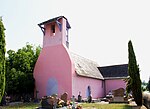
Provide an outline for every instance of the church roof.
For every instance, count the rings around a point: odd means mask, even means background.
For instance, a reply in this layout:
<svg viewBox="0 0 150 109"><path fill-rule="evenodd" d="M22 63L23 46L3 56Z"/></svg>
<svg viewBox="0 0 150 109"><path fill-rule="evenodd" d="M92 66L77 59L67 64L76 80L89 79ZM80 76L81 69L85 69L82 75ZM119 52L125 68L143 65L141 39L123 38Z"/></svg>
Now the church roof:
<svg viewBox="0 0 150 109"><path fill-rule="evenodd" d="M123 64L121 65L114 65L110 66L98 67L99 71L101 72L105 80L106 79L115 79L119 78L117 79L123 78L127 78L128 74L128 64Z"/></svg>
<svg viewBox="0 0 150 109"><path fill-rule="evenodd" d="M76 72L78 75L92 78L99 79L104 79L101 73L98 68L100 66L95 62L85 58L73 53L71 53L71 55L75 65Z"/></svg>

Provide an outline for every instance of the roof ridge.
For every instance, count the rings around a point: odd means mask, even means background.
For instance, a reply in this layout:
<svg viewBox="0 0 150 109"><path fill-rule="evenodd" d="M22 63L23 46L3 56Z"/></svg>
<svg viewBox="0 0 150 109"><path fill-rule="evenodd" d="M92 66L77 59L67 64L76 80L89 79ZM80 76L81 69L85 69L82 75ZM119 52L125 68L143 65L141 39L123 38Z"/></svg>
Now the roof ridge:
<svg viewBox="0 0 150 109"><path fill-rule="evenodd" d="M101 66L101 68L104 67L111 67L120 66L129 65L127 64L117 64L115 65L111 65Z"/></svg>

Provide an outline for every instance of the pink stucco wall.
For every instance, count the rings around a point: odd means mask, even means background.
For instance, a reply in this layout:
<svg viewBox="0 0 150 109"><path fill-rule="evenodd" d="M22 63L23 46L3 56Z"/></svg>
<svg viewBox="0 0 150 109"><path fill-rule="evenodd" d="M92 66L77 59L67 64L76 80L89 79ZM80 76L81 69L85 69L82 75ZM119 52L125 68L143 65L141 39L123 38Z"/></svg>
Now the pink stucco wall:
<svg viewBox="0 0 150 109"><path fill-rule="evenodd" d="M95 98L104 97L104 84L102 80L96 79L85 77L84 77L77 75L74 71L73 78L73 87L72 85L73 89L73 94L76 98L78 96L79 92L81 92L81 96L84 98L87 98L87 87L90 86L91 88L92 97Z"/></svg>
<svg viewBox="0 0 150 109"><path fill-rule="evenodd" d="M68 92L70 98L72 95L72 84L71 73L72 69L71 67L72 63L70 59L67 51L64 45L56 45L58 46L54 46L44 47L41 52L39 57L35 66L34 73L35 82L36 86L36 90L39 91L38 96L40 98L43 96L47 95L52 92L55 92L56 89L56 94L57 92L59 96L65 92ZM53 90L50 92L48 92L48 90Z"/></svg>
<svg viewBox="0 0 150 109"><path fill-rule="evenodd" d="M111 80L105 80L105 82L106 94L110 93L108 92L119 88L124 88L125 89L126 88L126 84L124 80L123 82L123 79L113 79Z"/></svg>

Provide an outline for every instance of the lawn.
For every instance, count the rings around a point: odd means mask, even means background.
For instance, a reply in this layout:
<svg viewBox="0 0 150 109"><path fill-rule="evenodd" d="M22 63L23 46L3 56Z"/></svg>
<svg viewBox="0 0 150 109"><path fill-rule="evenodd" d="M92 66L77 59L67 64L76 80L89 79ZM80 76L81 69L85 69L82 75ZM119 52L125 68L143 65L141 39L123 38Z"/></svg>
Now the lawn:
<svg viewBox="0 0 150 109"><path fill-rule="evenodd" d="M105 104L91 103L84 103L79 105L82 105L83 109L131 109L133 108L126 104ZM25 104L20 104L13 106L6 106L2 107L2 109L35 109L35 108L40 106L40 104L28 103L23 103ZM1 107L0 108L1 109Z"/></svg>
<svg viewBox="0 0 150 109"><path fill-rule="evenodd" d="M85 103L80 105L84 108L82 109L132 109L132 107L127 104L105 104L91 103Z"/></svg>
<svg viewBox="0 0 150 109"><path fill-rule="evenodd" d="M24 104L20 104L11 106L3 106L2 109L35 109L35 108L40 106L40 104L36 103L22 103ZM0 108L1 109L1 106Z"/></svg>

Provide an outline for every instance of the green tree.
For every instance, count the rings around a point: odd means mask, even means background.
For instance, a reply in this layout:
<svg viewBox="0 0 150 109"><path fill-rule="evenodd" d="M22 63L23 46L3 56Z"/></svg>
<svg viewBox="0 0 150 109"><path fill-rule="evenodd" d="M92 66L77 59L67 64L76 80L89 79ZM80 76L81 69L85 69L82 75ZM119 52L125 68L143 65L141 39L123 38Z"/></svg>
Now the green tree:
<svg viewBox="0 0 150 109"><path fill-rule="evenodd" d="M0 102L1 102L5 89L5 44L6 46L5 41L5 35L4 30L5 30L4 26L2 22L2 19L0 19Z"/></svg>
<svg viewBox="0 0 150 109"><path fill-rule="evenodd" d="M8 56L6 60L6 67L7 65L6 72L7 74L6 79L7 83L6 85L6 89L8 94L15 95L17 94L21 96L28 94L33 94L34 90L34 81L33 74L34 66L41 50L41 48L40 46L34 47L34 46L27 43L26 46L20 49L19 48L17 52L10 50L7 52Z"/></svg>
<svg viewBox="0 0 150 109"><path fill-rule="evenodd" d="M140 106L142 105L142 96L141 85L139 66L137 64L136 58L132 44L132 43L130 40L128 43L128 56L129 60L128 65L128 69L129 77L127 83L127 88L126 86L127 93L133 92L132 93L132 94L137 105Z"/></svg>
<svg viewBox="0 0 150 109"><path fill-rule="evenodd" d="M150 93L150 77L147 85L147 89Z"/></svg>

